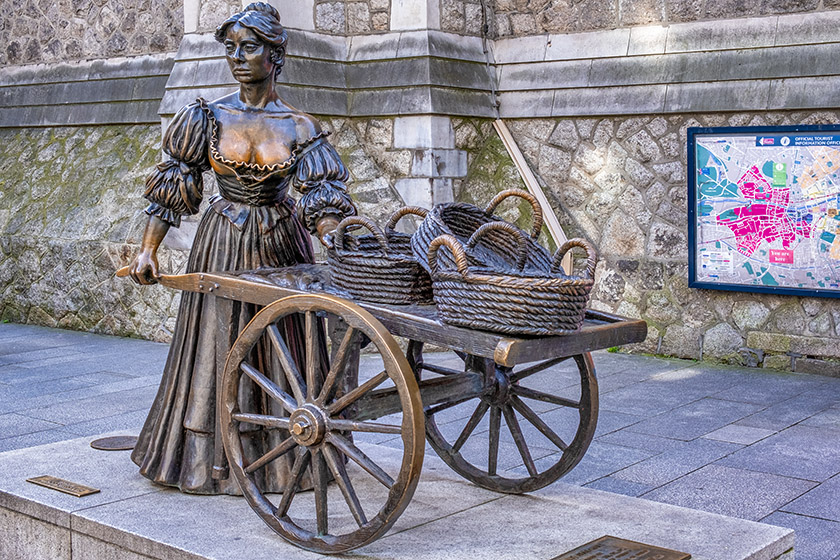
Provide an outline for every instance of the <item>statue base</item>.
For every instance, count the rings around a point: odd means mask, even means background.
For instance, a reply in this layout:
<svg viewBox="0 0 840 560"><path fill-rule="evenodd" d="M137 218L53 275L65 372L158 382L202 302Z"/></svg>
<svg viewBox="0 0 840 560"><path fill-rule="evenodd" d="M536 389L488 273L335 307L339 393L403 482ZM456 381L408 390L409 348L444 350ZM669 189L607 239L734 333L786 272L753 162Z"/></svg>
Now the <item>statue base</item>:
<svg viewBox="0 0 840 560"><path fill-rule="evenodd" d="M208 559L293 560L325 557L295 548L272 532L241 497L188 495L155 485L139 475L127 452L102 452L89 447L94 436L0 454L0 557L6 560L84 560ZM689 553L694 560L792 560L793 534L792 530L565 484L560 481L534 494L519 496L503 495L484 490L460 478L433 455L427 455L420 483L410 505L387 535L358 551L369 559L422 559L471 558L476 560L521 559L551 559L604 535L608 535ZM26 479L46 475L101 490L81 498L30 483Z"/></svg>

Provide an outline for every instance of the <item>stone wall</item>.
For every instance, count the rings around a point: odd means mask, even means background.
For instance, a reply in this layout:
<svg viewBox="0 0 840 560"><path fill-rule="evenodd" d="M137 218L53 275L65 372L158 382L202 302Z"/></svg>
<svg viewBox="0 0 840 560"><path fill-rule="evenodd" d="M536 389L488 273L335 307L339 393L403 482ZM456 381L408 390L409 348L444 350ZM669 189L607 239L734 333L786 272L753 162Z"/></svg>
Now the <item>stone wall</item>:
<svg viewBox="0 0 840 560"><path fill-rule="evenodd" d="M485 2L487 10L486 19L482 6L481 0L441 0L441 10L440 21L442 30L449 32L474 36L481 36L485 18L488 26L488 33L492 35L493 31L493 19L489 0Z"/></svg>
<svg viewBox="0 0 840 560"><path fill-rule="evenodd" d="M583 236L596 245L600 255L592 304L594 308L648 321L649 337L634 350L688 358L701 358L789 369L794 360L798 370L820 369L840 373L840 364L824 361L840 358L840 306L836 300L692 289L688 287L686 156L686 129L693 126L750 126L840 123L840 111L822 112L793 112L517 120L507 123L531 166L546 185L549 198L568 236Z"/></svg>
<svg viewBox="0 0 840 560"><path fill-rule="evenodd" d="M49 2L33 0L0 0L0 34L5 38L0 48L0 66L15 65L170 52L177 50L184 28L182 0L163 0L134 3L117 0L98 1L82 0Z"/></svg>
<svg viewBox="0 0 840 560"><path fill-rule="evenodd" d="M343 35L357 35L390 30L390 14L391 4L390 0L316 0L315 7L315 29L322 32Z"/></svg>
<svg viewBox="0 0 840 560"><path fill-rule="evenodd" d="M243 7L243 3L238 0L200 0L195 9L197 9L197 27L196 31L203 33L214 32L216 27L232 15L241 11Z"/></svg>
<svg viewBox="0 0 840 560"><path fill-rule="evenodd" d="M840 8L838 0L606 0L493 0L496 37L531 35L545 33L568 33L601 30L631 26L653 24L665 24L705 20L714 20L797 13L828 11Z"/></svg>
<svg viewBox="0 0 840 560"><path fill-rule="evenodd" d="M141 336L164 341L172 327L176 301L173 293L159 287L140 290L130 282L114 279L114 272L135 252L144 221L141 198L145 173L155 164L160 144L160 126L130 126L68 127L48 129L0 129L0 142L4 147L0 162L0 319L112 334ZM163 249L160 262L165 270L178 270L184 261L185 253Z"/></svg>

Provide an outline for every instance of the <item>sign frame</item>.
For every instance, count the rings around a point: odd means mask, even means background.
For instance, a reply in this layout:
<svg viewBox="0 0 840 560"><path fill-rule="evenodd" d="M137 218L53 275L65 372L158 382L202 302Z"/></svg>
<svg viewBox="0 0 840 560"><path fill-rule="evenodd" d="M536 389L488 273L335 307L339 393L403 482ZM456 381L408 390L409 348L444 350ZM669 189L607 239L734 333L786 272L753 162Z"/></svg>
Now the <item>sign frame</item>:
<svg viewBox="0 0 840 560"><path fill-rule="evenodd" d="M825 288L816 285L812 288L780 286L767 286L698 280L698 241L699 235L697 185L697 137L710 136L763 136L775 138L804 133L829 133L840 138L840 124L825 124L820 125L728 127L691 127L687 129L688 235L688 284L689 288L810 297L840 298L840 288ZM840 144L836 147L840 150Z"/></svg>

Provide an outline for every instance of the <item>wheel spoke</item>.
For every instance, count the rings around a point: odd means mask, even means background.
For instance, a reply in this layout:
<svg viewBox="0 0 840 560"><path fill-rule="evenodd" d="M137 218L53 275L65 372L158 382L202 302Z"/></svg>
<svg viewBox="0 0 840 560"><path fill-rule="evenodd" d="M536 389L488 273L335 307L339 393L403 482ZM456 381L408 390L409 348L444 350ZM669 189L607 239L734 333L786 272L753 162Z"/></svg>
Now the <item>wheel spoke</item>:
<svg viewBox="0 0 840 560"><path fill-rule="evenodd" d="M319 339L318 332L318 321L313 311L307 311L305 314L305 338L306 360L305 368L306 374L306 382L308 389L308 397L313 401L319 390L318 386L317 373L319 362L319 352L318 343Z"/></svg>
<svg viewBox="0 0 840 560"><path fill-rule="evenodd" d="M264 466L295 448L297 444L293 438L289 437L276 447L261 457L245 468L246 473L251 474Z"/></svg>
<svg viewBox="0 0 840 560"><path fill-rule="evenodd" d="M269 338L274 348L281 365L285 373L293 394L299 404L305 403L305 394L306 388L302 377L295 363L289 350L282 337L276 324L273 324L268 327Z"/></svg>
<svg viewBox="0 0 840 560"><path fill-rule="evenodd" d="M492 476L496 474L497 468L499 445L501 413L499 406L492 406L490 410L489 450L488 461L488 474Z"/></svg>
<svg viewBox="0 0 840 560"><path fill-rule="evenodd" d="M312 470L313 474L314 492L317 527L318 534L322 536L328 534L328 518L327 491L328 481L325 463L322 451L316 448L313 452Z"/></svg>
<svg viewBox="0 0 840 560"><path fill-rule="evenodd" d="M362 468L370 474L386 487L390 489L396 482L380 467L363 452L347 439L333 432L327 434L326 440L355 462Z"/></svg>
<svg viewBox="0 0 840 560"><path fill-rule="evenodd" d="M328 399L333 391L335 383L340 375L345 369L351 346L354 338L357 331L352 328L348 328L337 350L332 364L319 394L315 402L320 406Z"/></svg>
<svg viewBox="0 0 840 560"><path fill-rule="evenodd" d="M423 363L420 369L443 375L460 375L464 373L464 372L429 363Z"/></svg>
<svg viewBox="0 0 840 560"><path fill-rule="evenodd" d="M360 527L368 523L360 502L353 487L342 460L338 455L333 447L327 444L321 448L327 464L334 477L354 518Z"/></svg>
<svg viewBox="0 0 840 560"><path fill-rule="evenodd" d="M235 413L231 415L234 420L273 428L289 429L289 419L271 416L247 413Z"/></svg>
<svg viewBox="0 0 840 560"><path fill-rule="evenodd" d="M388 379L388 372L383 370L383 371L351 391L328 406L327 409L329 416L335 416L349 406L355 402L367 393Z"/></svg>
<svg viewBox="0 0 840 560"><path fill-rule="evenodd" d="M533 366L524 369L511 375L510 380L511 384L517 382L529 376L561 363L571 358L569 355L565 357L557 358L542 362Z"/></svg>
<svg viewBox="0 0 840 560"><path fill-rule="evenodd" d="M481 401L470 418L468 422L452 447L455 452L459 451L480 422L489 408L489 404Z"/></svg>
<svg viewBox="0 0 840 560"><path fill-rule="evenodd" d="M510 402L513 407L527 420L533 425L546 437L562 451L566 451L568 446L561 437L554 432L536 413L515 395L513 395Z"/></svg>
<svg viewBox="0 0 840 560"><path fill-rule="evenodd" d="M529 388L516 385L512 385L511 389L513 393L521 397L540 401L571 408L580 409L580 403L569 399L534 390Z"/></svg>
<svg viewBox="0 0 840 560"><path fill-rule="evenodd" d="M370 422L362 422L338 419L332 419L328 422L331 430L381 433L396 434L400 434L402 430L401 427L402 426Z"/></svg>
<svg viewBox="0 0 840 560"><path fill-rule="evenodd" d="M294 412L297 407L294 399L263 374L246 361L243 361L240 365L241 370L259 386L273 399L279 403L283 409L290 413Z"/></svg>
<svg viewBox="0 0 840 560"><path fill-rule="evenodd" d="M297 491L300 482L305 472L306 467L310 461L311 455L309 449L303 449L303 451L296 459L290 473L291 481L286 487L276 511L275 516L279 518L285 516Z"/></svg>
<svg viewBox="0 0 840 560"><path fill-rule="evenodd" d="M475 396L470 396L466 397L427 408L424 411L427 416L431 416L438 413L463 403L475 398Z"/></svg>
<svg viewBox="0 0 840 560"><path fill-rule="evenodd" d="M506 405L503 410L506 422L509 430L512 436L530 476L537 476L538 472L527 446L520 428L518 421L512 408Z"/></svg>

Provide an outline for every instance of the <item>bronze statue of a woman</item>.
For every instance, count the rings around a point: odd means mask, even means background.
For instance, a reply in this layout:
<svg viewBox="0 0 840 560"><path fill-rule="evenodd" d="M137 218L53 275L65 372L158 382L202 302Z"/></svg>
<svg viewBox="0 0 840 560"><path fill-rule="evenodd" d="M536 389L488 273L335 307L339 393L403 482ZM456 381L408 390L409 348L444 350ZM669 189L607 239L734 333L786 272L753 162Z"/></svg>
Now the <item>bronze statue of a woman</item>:
<svg viewBox="0 0 840 560"><path fill-rule="evenodd" d="M163 149L170 159L158 165L147 179L145 196L150 202L146 212L149 216L140 251L130 265L132 279L142 284L154 283L157 273L156 250L170 227L179 226L182 215L197 213L202 196L202 172L213 169L219 190L201 219L187 266L188 272L245 270L313 262L313 253L307 229L325 243L340 219L356 212L344 185L350 175L316 120L285 103L275 92L275 81L284 63L287 36L276 9L265 3L254 3L219 25L215 38L224 45L231 72L240 85L237 92L208 103L201 99L178 112L164 134ZM221 316L213 297L185 292L182 297L174 334L161 385L132 455L142 474L153 481L193 493L240 493L234 481L213 468L219 457L216 410L217 356L226 354L231 341L218 335L217 323L230 323L234 335L246 325L257 309L247 304L234 304L226 316ZM280 460L265 472L264 491L281 490L288 467ZM300 350L300 326L294 319L281 326L294 354ZM251 452L258 457L277 444L255 431ZM297 206L287 197L290 185L302 194Z"/></svg>

